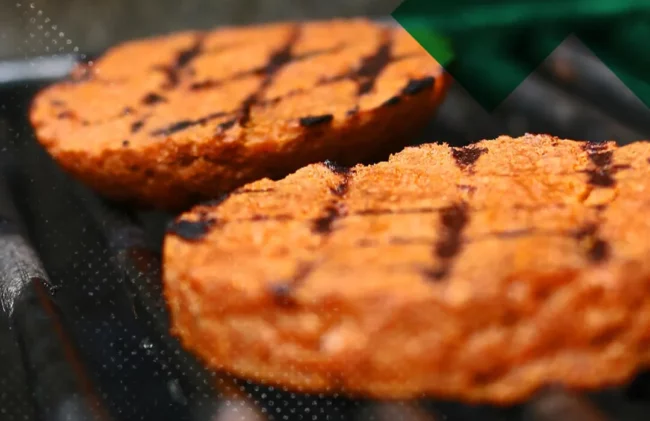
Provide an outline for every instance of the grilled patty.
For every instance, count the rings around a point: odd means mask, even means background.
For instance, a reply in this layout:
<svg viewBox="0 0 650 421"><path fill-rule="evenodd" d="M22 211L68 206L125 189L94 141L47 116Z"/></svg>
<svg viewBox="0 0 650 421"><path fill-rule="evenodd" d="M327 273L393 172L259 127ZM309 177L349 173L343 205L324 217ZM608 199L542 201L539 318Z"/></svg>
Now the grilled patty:
<svg viewBox="0 0 650 421"><path fill-rule="evenodd" d="M615 143L587 143L528 134L519 138L502 137L459 148L438 144L409 147L376 165L347 167L329 162L309 165L279 181L260 180L181 215L169 229L164 246L164 285L175 335L212 368L301 391L338 392L380 398L408 398L428 395L478 402L511 403L524 399L544 384L559 383L578 388L594 388L622 382L650 360L650 200L650 142L639 142L618 148Z"/></svg>
<svg viewBox="0 0 650 421"><path fill-rule="evenodd" d="M407 144L430 119L448 83L441 67L404 29L382 26L363 19L353 19L224 28L205 32L187 32L129 42L111 49L92 65L78 66L69 79L40 91L31 108L31 120L38 139L63 168L107 197L148 207L177 210L264 177L282 177L307 164L330 158L349 163L372 159Z"/></svg>

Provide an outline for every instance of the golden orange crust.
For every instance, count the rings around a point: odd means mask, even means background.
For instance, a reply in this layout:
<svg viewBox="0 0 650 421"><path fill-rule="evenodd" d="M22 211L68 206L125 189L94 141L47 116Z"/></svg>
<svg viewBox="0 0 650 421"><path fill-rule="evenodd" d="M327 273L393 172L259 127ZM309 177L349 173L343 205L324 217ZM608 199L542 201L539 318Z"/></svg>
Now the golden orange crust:
<svg viewBox="0 0 650 421"><path fill-rule="evenodd" d="M36 96L29 114L38 140L67 171L108 197L141 205L175 210L202 198L210 198L259 178L283 176L305 165L329 158L345 162L357 162L386 153L408 143L414 134L426 124L444 95L448 80L440 65L403 29L386 27L360 19L225 28L207 32L188 32L129 42L113 48L91 66L79 66L69 80L50 86Z"/></svg>
<svg viewBox="0 0 650 421"><path fill-rule="evenodd" d="M614 142L599 144L563 140L543 135L527 135L517 139L502 137L458 149L436 143L405 149L385 162L348 169L326 164L312 164L279 181L261 180L242 187L219 203L201 205L181 216L171 227L164 244L164 285L175 335L211 367L256 380L307 391L336 391L381 398L407 398L428 395L478 402L510 403L524 399L545 384L561 383L574 388L595 388L623 382L650 360L650 258L650 142L639 142L618 148Z"/></svg>

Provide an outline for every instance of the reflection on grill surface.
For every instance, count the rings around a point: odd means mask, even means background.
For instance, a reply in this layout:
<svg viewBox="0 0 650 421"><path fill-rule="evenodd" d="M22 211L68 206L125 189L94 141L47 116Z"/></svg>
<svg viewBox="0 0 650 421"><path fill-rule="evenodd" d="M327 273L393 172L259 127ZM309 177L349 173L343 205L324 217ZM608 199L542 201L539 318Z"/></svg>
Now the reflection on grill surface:
<svg viewBox="0 0 650 421"><path fill-rule="evenodd" d="M521 406L501 408L428 400L417 402L378 402L347 399L339 396L301 395L207 371L168 334L168 321L160 283L160 247L163 229L170 215L138 212L107 203L61 173L33 138L26 119L27 106L34 91L50 80L46 71L41 81L30 73L29 81L23 81L19 63L11 62L12 73L0 71L6 83L0 86L0 146L3 151L0 163L4 179L0 186L0 293L3 315L0 325L0 363L8 374L0 384L1 419L42 420L121 420L256 421L270 420L539 421L625 421L646 420L650 409L650 380L643 374L629 386L583 396L551 387ZM650 136L649 111L630 98L599 64L570 42L548 59L538 74L528 80L490 117L456 85L429 129L419 141L443 140L458 145L503 134L518 135L528 132L548 132L564 137L589 140L618 139L625 142ZM53 66L57 78L62 66Z"/></svg>

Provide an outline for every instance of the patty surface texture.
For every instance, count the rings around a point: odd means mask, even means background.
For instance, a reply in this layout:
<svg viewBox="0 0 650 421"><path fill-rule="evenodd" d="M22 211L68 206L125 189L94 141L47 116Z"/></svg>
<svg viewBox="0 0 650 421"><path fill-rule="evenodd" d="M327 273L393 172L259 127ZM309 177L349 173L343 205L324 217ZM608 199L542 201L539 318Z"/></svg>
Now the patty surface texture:
<svg viewBox="0 0 650 421"><path fill-rule="evenodd" d="M169 228L164 245L164 287L171 314L173 331L187 348L201 357L211 367L258 381L310 392L340 392L377 398L408 398L427 396L503 404L524 400L542 386L559 383L571 388L590 389L623 383L650 360L650 142L637 142L618 147L615 142L591 143L560 139L545 135L526 135L519 138L501 137L458 148L438 143L406 148L380 164L348 168L328 162L309 165L279 181L259 180L180 216Z"/></svg>
<svg viewBox="0 0 650 421"><path fill-rule="evenodd" d="M406 145L429 122L447 87L448 77L441 67L405 30L358 18L300 23L280 23L225 28L202 32L185 32L128 42L110 49L95 62L78 66L69 79L49 86L36 96L29 114L38 140L67 172L111 199L174 211L264 177L280 178L310 163L331 159L352 164L385 155Z"/></svg>

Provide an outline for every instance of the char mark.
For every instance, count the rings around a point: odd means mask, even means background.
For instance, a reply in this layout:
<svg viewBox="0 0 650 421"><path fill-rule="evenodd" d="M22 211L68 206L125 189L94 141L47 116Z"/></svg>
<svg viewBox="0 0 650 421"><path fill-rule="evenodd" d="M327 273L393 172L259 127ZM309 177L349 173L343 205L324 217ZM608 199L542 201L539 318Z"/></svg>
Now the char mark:
<svg viewBox="0 0 650 421"><path fill-rule="evenodd" d="M435 86L435 78L430 76L420 79L414 79L409 81L402 91L402 94L407 95L415 95L423 91L423 90L431 88Z"/></svg>
<svg viewBox="0 0 650 421"><path fill-rule="evenodd" d="M345 112L347 117L351 117L356 116L359 112L359 106L357 105Z"/></svg>
<svg viewBox="0 0 650 421"><path fill-rule="evenodd" d="M382 34L382 40L376 51L372 55L368 56L363 59L359 68L350 76L358 83L357 95L360 96L367 94L373 90L377 79L382 72L391 61L392 57L392 31L389 29L385 29Z"/></svg>
<svg viewBox="0 0 650 421"><path fill-rule="evenodd" d="M413 96L426 89L433 87L435 84L435 78L431 77L427 77L420 79L410 80L407 84L402 90L400 94L393 96L384 102L381 106L393 106L398 104L401 100L403 95Z"/></svg>
<svg viewBox="0 0 650 421"><path fill-rule="evenodd" d="M193 91L197 91L215 88L220 86L223 84L219 81L213 80L204 80L204 81L192 83L189 88L189 89Z"/></svg>
<svg viewBox="0 0 650 421"><path fill-rule="evenodd" d="M469 221L467 203L461 202L442 209L440 215L441 231L442 229L441 238L434 244L433 253L436 258L441 260L440 266L432 270L425 271L426 275L434 280L441 280L447 276L455 258L460 252L462 248L462 233Z"/></svg>
<svg viewBox="0 0 650 421"><path fill-rule="evenodd" d="M400 97L396 95L397 96L393 96L387 100L381 105L383 106L390 106L397 105L401 100L401 98Z"/></svg>
<svg viewBox="0 0 650 421"><path fill-rule="evenodd" d="M323 114L325 115L311 116L303 117L299 119L299 124L304 127L309 127L318 125L331 123L333 120L333 114Z"/></svg>
<svg viewBox="0 0 650 421"><path fill-rule="evenodd" d="M323 216L322 216L313 221L313 231L319 234L323 235L327 235L332 232L332 227L335 221L341 217L344 213L344 207L337 203L332 203L326 207Z"/></svg>
<svg viewBox="0 0 650 421"><path fill-rule="evenodd" d="M454 257L460 252L461 246L461 236L462 232L469 220L466 203L459 203L442 210L440 220L442 225L443 235L440 241L435 245L435 254L442 259L449 259Z"/></svg>
<svg viewBox="0 0 650 421"><path fill-rule="evenodd" d="M144 123L144 121L140 120L138 120L131 125L131 133L135 134L136 133L143 127Z"/></svg>
<svg viewBox="0 0 650 421"><path fill-rule="evenodd" d="M296 288L303 284L315 267L314 262L302 262L298 267L290 279L275 283L269 287L269 291L274 301L279 305L285 307L293 307L297 304L293 295Z"/></svg>
<svg viewBox="0 0 650 421"><path fill-rule="evenodd" d="M186 68L196 57L200 55L202 50L204 37L203 35L199 35L194 43L187 49L180 51L177 56L173 65L173 68L179 70Z"/></svg>
<svg viewBox="0 0 650 421"><path fill-rule="evenodd" d="M159 103L166 102L166 99L162 96L156 93L149 93L142 99L142 103L146 105L154 105Z"/></svg>
<svg viewBox="0 0 650 421"><path fill-rule="evenodd" d="M334 222L347 214L347 208L345 204L345 197L349 189L350 171L349 167L343 167L336 164L331 161L325 161L323 164L331 171L340 177L339 183L330 190L335 197L328 203L323 212L322 216L316 219L313 224L313 230L317 233L326 237L331 233Z"/></svg>
<svg viewBox="0 0 650 421"><path fill-rule="evenodd" d="M216 112L218 113L213 113L198 119L194 120L182 120L174 123L166 127L161 128L153 131L151 133L152 136L168 136L173 134L187 129L194 126L198 126L206 124L210 121L227 115L227 113L221 112Z"/></svg>
<svg viewBox="0 0 650 421"><path fill-rule="evenodd" d="M595 224L588 224L576 231L575 237L579 244L584 250L587 257L592 263L599 263L607 260L610 254L610 247L608 243L598 235L599 227Z"/></svg>
<svg viewBox="0 0 650 421"><path fill-rule="evenodd" d="M237 118L233 118L233 119L228 120L219 124L217 128L218 132L223 132L228 130L234 126L237 122Z"/></svg>
<svg viewBox="0 0 650 421"><path fill-rule="evenodd" d="M478 147L473 145L469 145L462 147L456 148L452 148L451 152L457 166L464 170L471 170L476 162L483 154L487 152L487 148Z"/></svg>
<svg viewBox="0 0 650 421"><path fill-rule="evenodd" d="M167 233L180 237L188 241L200 241L210 230L214 226L216 222L215 220L209 219L194 221L184 220L173 221L167 228Z"/></svg>
<svg viewBox="0 0 650 421"><path fill-rule="evenodd" d="M594 186L605 187L613 187L616 183L610 172L604 169L599 168L594 170L588 170L585 172L589 175L588 183Z"/></svg>
<svg viewBox="0 0 650 421"><path fill-rule="evenodd" d="M589 176L588 183L594 186L603 187L613 187L617 184L614 176L619 170L628 169L630 165L613 165L613 151L608 150L608 144L604 142L585 142L583 149L584 149L595 168L586 170L585 173Z"/></svg>
<svg viewBox="0 0 650 421"><path fill-rule="evenodd" d="M215 79L209 79L194 83L189 86L189 90L198 91L208 89L216 88L221 86L225 83L236 81L252 76L266 76L269 72L270 68L270 64L268 63L261 66L238 72L227 78L214 80ZM342 44L332 48L313 51L297 55L291 55L287 62L296 62L323 55L337 52L343 49L346 45ZM275 63L279 63L281 57L281 53L279 58L276 54L275 60L269 60ZM279 100L280 98L275 99Z"/></svg>
<svg viewBox="0 0 650 421"><path fill-rule="evenodd" d="M188 48L179 51L173 63L168 67L159 68L166 74L167 80L163 88L170 89L177 87L180 82L182 72L190 65L192 61L202 53L203 45L205 34L197 35L194 43Z"/></svg>
<svg viewBox="0 0 650 421"><path fill-rule="evenodd" d="M351 170L349 167L341 165L332 160L326 160L322 163L328 170L338 175L344 176L348 176ZM346 179L345 178L346 185L348 180Z"/></svg>
<svg viewBox="0 0 650 421"><path fill-rule="evenodd" d="M293 60L292 50L298 41L302 33L302 26L295 25L290 34L286 42L270 56L268 61L262 68L258 69L259 73L265 76L259 87L243 101L238 120L239 124L243 127L247 124L250 118L250 113L253 106L260 101L267 90L272 84L275 77L279 71Z"/></svg>

